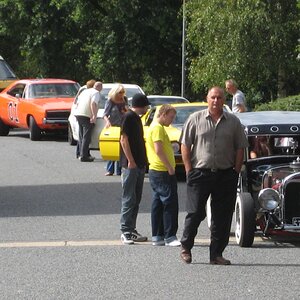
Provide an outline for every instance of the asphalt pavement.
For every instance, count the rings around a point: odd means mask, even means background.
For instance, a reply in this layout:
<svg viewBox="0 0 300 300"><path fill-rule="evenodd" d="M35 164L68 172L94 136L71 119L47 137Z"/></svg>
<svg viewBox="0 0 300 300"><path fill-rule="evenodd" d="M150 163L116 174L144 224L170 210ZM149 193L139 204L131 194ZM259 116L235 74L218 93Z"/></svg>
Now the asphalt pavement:
<svg viewBox="0 0 300 300"><path fill-rule="evenodd" d="M187 266L179 259L179 248L152 246L150 242L126 246L120 243L119 220L121 185L119 176L105 177L105 164L97 150L92 152L96 159L93 163L82 163L75 158L75 148L67 144L65 137L48 136L38 142L30 142L27 131L17 130L12 132L6 137L0 137L0 261L1 265L0 280L0 299L300 299L300 244L296 241L289 242L264 240L258 235L252 248L241 248L236 245L233 232L224 256L232 261L232 266L216 266L208 264L209 231L206 222L201 223L193 252L193 263ZM143 196L137 226L137 230L151 238L150 214L151 194L148 178L146 176ZM178 184L180 211L178 237L181 237L184 219L185 183L182 179Z"/></svg>

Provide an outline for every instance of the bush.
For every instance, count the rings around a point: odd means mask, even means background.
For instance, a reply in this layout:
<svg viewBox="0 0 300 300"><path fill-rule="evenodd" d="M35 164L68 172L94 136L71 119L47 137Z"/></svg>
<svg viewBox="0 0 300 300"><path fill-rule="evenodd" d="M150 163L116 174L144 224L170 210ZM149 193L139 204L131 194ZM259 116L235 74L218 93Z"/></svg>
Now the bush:
<svg viewBox="0 0 300 300"><path fill-rule="evenodd" d="M300 95L294 95L296 96L291 96L284 98L280 98L270 102L258 105L255 106L254 111L300 111Z"/></svg>

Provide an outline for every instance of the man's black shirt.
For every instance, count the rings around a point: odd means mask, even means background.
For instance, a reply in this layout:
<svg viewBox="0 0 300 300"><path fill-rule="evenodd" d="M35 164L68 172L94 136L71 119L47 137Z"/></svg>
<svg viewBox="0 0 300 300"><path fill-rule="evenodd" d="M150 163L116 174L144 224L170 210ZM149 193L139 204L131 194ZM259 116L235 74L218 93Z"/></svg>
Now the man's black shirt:
<svg viewBox="0 0 300 300"><path fill-rule="evenodd" d="M147 159L145 145L142 122L140 118L134 111L130 110L125 113L122 124L121 129L121 134L127 134L131 151L136 164L140 168L144 168L147 163ZM121 166L127 168L128 164L128 161L121 146L121 152L120 156Z"/></svg>

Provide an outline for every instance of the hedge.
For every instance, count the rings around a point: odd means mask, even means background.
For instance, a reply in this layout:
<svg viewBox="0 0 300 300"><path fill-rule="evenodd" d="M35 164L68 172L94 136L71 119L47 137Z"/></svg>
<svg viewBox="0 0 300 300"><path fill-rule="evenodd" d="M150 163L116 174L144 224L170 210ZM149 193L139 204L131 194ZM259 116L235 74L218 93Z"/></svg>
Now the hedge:
<svg viewBox="0 0 300 300"><path fill-rule="evenodd" d="M284 98L280 98L270 102L258 105L255 106L254 111L300 111L300 95L294 95L296 96L291 96Z"/></svg>

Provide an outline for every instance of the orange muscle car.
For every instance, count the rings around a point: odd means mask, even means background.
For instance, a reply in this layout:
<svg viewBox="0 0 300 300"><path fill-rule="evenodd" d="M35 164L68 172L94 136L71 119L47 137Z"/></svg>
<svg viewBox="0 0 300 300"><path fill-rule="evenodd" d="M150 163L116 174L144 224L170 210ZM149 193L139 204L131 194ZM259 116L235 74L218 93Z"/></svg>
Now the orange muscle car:
<svg viewBox="0 0 300 300"><path fill-rule="evenodd" d="M40 140L42 133L54 131L67 130L68 124L68 119L73 101L80 86L77 82L71 80L57 79L26 79L16 81L10 85L0 93L0 135L4 136L8 135L10 128L28 128L30 133L30 140Z"/></svg>

